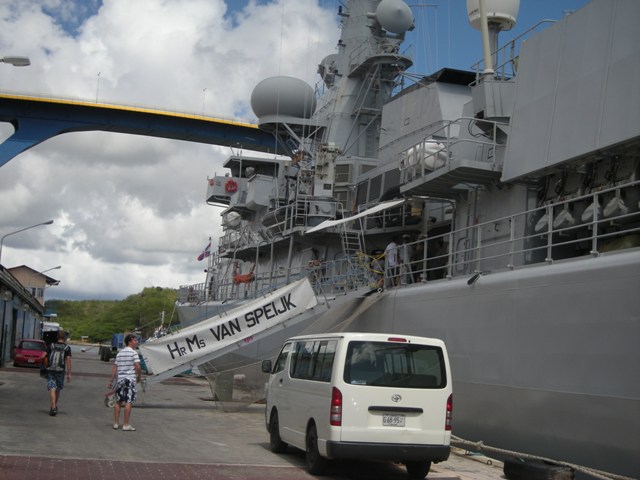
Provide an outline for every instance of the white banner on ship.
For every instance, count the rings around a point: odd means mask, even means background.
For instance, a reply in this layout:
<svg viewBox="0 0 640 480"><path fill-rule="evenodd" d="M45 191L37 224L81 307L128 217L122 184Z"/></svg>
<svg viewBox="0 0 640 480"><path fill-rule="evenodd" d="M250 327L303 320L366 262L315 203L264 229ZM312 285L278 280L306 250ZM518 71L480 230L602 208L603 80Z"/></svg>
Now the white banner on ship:
<svg viewBox="0 0 640 480"><path fill-rule="evenodd" d="M267 296L248 303L228 312L222 316L216 316L172 334L140 344L140 351L154 375L185 365L199 365L198 359L209 356L215 352L236 343L240 346L244 343L250 343L256 335L315 306L317 301L309 280L305 278L292 283L275 291Z"/></svg>

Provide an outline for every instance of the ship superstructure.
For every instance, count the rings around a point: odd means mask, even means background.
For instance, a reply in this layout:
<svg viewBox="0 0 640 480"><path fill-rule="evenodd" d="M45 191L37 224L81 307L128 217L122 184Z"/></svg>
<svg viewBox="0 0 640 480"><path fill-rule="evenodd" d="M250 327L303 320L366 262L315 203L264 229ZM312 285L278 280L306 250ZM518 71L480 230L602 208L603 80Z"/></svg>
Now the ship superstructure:
<svg viewBox="0 0 640 480"><path fill-rule="evenodd" d="M322 93L290 76L260 81L251 98L260 127L275 134L283 156L266 158L236 153L227 160L228 175L208 178L207 202L225 207L222 217L223 234L210 261L206 283L182 287L178 307L185 326L230 311L242 303L307 276L320 303L309 316L270 341L247 341L240 349L201 366L221 378L263 381L254 364L276 353L281 338L303 332L334 330L388 331L443 338L451 355L455 397L454 432L462 437L639 477L636 455L640 448L640 348L640 147L640 4L630 0L597 0L555 24L537 26L499 49L496 34L516 23L517 2L467 2L471 23L485 31L485 56L473 72L443 69L401 90L400 81L412 61L398 48L414 22L410 8L400 0L351 0L337 11L342 33L335 52L319 63ZM397 240L401 265L391 268L381 255L393 239ZM218 384L220 394L233 398L233 386Z"/></svg>

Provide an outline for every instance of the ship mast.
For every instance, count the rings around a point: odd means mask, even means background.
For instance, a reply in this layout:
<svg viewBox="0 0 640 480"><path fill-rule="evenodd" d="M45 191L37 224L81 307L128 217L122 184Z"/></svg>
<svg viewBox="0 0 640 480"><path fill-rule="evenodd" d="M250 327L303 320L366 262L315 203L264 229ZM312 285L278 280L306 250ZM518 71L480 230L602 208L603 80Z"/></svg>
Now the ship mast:
<svg viewBox="0 0 640 480"><path fill-rule="evenodd" d="M252 106L258 118L260 128L273 132L286 154L290 156L298 172L298 190L306 195L336 198L336 165L347 163L354 158L376 159L378 154L379 136L383 106L390 98L401 73L412 65L412 60L398 51L407 31L413 28L413 16L409 7L401 0L350 0L338 10L342 33L337 45L337 52L324 58L318 68L326 90L317 100L313 89L302 81L291 77L273 77L260 83L252 94ZM343 194L337 196L346 203L352 201L347 187L337 187ZM355 172L349 181L355 179Z"/></svg>

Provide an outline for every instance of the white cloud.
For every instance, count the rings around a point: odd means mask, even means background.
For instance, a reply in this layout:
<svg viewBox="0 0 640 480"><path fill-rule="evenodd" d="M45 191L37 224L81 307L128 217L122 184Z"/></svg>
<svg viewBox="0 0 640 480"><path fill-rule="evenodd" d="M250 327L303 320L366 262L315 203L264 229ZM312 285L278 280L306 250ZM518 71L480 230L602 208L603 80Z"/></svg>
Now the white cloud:
<svg viewBox="0 0 640 480"><path fill-rule="evenodd" d="M98 11L83 0L0 0L0 55L25 55L31 57L31 67L19 68L0 64L0 89L113 103L141 105L200 114L252 118L249 102L252 89L263 78L277 74L297 76L314 85L316 64L333 50L338 34L334 10L321 9L313 0L279 0L271 2L249 2L243 10L230 10L222 0L104 0ZM222 163L230 152L226 148L169 140L101 132L64 134L34 147L0 168L0 235L53 218L54 225L39 227L5 239L1 262L7 267L26 264L39 271L62 264L63 269L51 272L62 284L47 290L47 298L122 298L147 286L173 287L203 281L205 264L195 259L210 237L220 236L219 209L205 205L206 177L223 172Z"/></svg>

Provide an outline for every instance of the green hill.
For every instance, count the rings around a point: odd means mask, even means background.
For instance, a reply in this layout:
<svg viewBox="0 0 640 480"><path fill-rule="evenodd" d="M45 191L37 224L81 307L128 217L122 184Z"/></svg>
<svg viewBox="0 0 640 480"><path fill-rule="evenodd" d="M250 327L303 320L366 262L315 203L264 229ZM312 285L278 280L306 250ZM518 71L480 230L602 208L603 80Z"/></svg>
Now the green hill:
<svg viewBox="0 0 640 480"><path fill-rule="evenodd" d="M86 336L90 342L110 341L113 333L123 333L138 330L144 338L152 334L154 329L160 325L162 312L165 314L165 326L171 321L174 325L177 321L174 312L174 304L177 297L177 290L158 287L147 287L142 292L118 301L88 300L80 301L58 300L51 300L46 302L46 310L57 313L57 320L65 330L69 331L72 340L79 340L81 336Z"/></svg>

